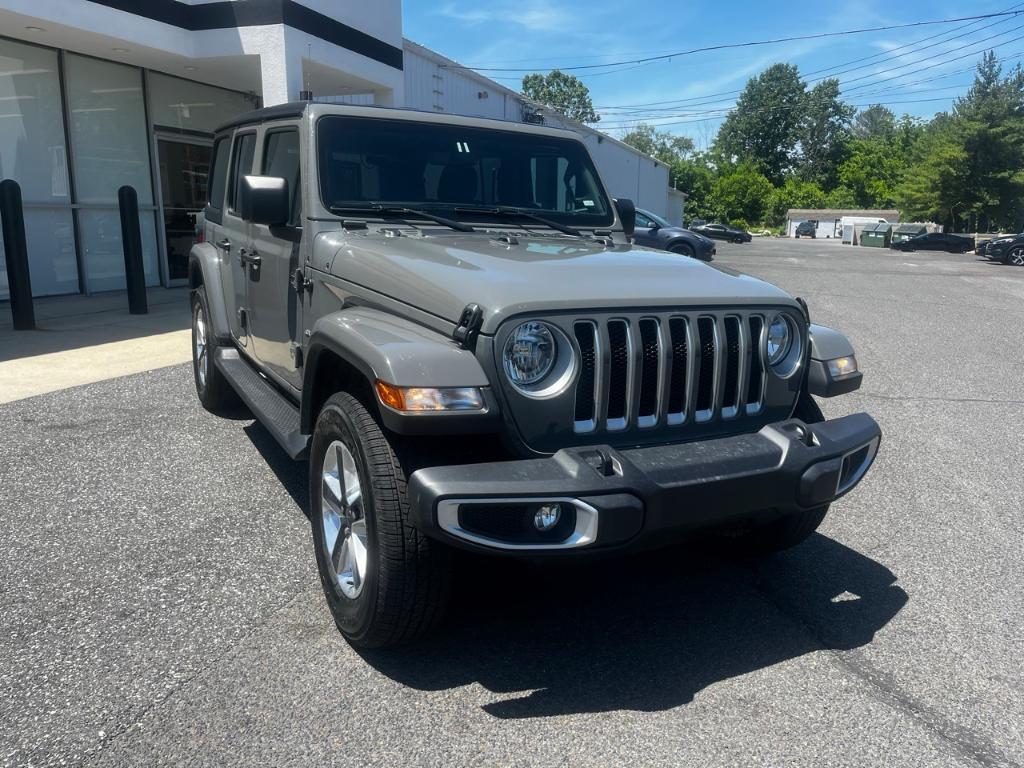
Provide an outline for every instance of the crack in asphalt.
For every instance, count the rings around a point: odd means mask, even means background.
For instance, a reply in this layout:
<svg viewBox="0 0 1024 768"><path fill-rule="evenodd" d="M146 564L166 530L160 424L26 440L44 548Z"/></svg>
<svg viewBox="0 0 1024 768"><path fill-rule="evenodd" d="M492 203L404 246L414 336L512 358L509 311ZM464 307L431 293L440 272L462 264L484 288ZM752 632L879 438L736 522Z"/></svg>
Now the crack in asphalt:
<svg viewBox="0 0 1024 768"><path fill-rule="evenodd" d="M152 712L159 709L198 680L214 670L223 662L228 660L250 639L261 632L279 615L290 607L311 587L306 582L286 600L267 613L259 620L233 644L226 648L218 655L208 660L203 666L171 688L142 707L138 715L128 724L119 724L104 737L100 745L95 751L88 752L88 764L94 764L107 749L136 726L141 724Z"/></svg>
<svg viewBox="0 0 1024 768"><path fill-rule="evenodd" d="M764 600L813 638L841 669L868 685L869 690L875 699L907 715L948 747L953 754L985 768L1021 768L1021 764L1014 761L992 743L969 729L959 725L893 683L886 681L891 677L867 660L855 649L844 651L831 648L817 629L789 605L781 601L769 590L755 568L750 568L753 587Z"/></svg>
<svg viewBox="0 0 1024 768"><path fill-rule="evenodd" d="M1017 399L981 398L934 396L904 395L890 395L859 391L850 394L892 401L910 401L987 404L1002 405L1024 405L1024 400Z"/></svg>

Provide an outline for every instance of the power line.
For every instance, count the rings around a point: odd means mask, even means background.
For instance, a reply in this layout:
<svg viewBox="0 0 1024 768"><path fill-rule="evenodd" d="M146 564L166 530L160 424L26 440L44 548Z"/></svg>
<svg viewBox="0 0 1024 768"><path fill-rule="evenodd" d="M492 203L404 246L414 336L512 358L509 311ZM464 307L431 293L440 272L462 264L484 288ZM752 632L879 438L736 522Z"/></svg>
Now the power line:
<svg viewBox="0 0 1024 768"><path fill-rule="evenodd" d="M671 59L700 53L727 49L744 48L790 42L839 37L874 32L956 23L1000 17L1021 15L1024 11L1015 10L980 14L948 19L928 20L832 32L819 33L736 43L725 43L652 56L609 63L560 67L561 71L581 71L618 66L632 65ZM442 64L441 68L456 69L471 69L483 72L532 72L537 68L507 67L485 67L454 64Z"/></svg>
<svg viewBox="0 0 1024 768"><path fill-rule="evenodd" d="M975 40L945 51L892 67L847 80L841 84L845 86L851 83L874 78L879 75L913 66L942 56L944 60L935 67L952 61L947 57L951 54L976 46L1007 34L1024 29L1024 24L978 40ZM631 109L627 107L600 107L600 111L609 110L618 110L609 115L613 117L623 116L627 114L649 114L664 111L673 110L680 106L684 106L682 99L669 106L652 106L645 109ZM721 103L727 99L716 99L700 102L693 99L701 97L694 97L686 100L685 106L700 106ZM808 85L830 79L835 75L840 75L863 68L863 66L837 72L830 76L807 80ZM861 86L856 86L857 89L894 79L898 79L926 69L922 68L890 78L879 80L875 83L867 83ZM950 42L966 35L962 34L920 49L925 50L940 44ZM996 48L1020 38L1014 38L985 48ZM995 25L988 25L980 28L964 34L973 34ZM743 90L729 92L723 95L740 94ZM1008 19L1003 19L995 24L1005 23ZM967 55L974 55L983 51L976 51ZM898 59L898 56L892 56L891 59Z"/></svg>
<svg viewBox="0 0 1024 768"><path fill-rule="evenodd" d="M898 58L897 52L914 47L925 42L976 26L982 20L976 20L951 30L947 30L901 45L889 50L804 73L804 77L831 73L823 77L816 78L808 82L816 82L836 74L853 71L859 67L848 70L842 70L843 67L880 58L884 61ZM739 95L743 89L736 89L731 91L720 92L678 99L613 106L597 106L598 110L649 107L662 107L662 105L680 105L711 97ZM1005 23L1010 19L1002 18L995 22L933 44L937 45ZM1006 9L1007 13L1024 5L1024 3L1019 3ZM927 46L917 50L925 50L931 46Z"/></svg>
<svg viewBox="0 0 1024 768"><path fill-rule="evenodd" d="M863 89L875 87L884 83L902 79L911 75L931 70L965 58L976 56L985 50L974 50L952 58L947 55L957 51L976 46L986 40L969 43L942 54L945 58L941 61L887 78L883 78L858 85L852 89L856 97L862 97L876 93L892 92L890 88L881 91L857 93ZM679 124L675 122L665 123L656 121L675 118L703 116L703 119L713 119L725 116L734 109L734 105L730 105L702 111L686 112L670 115L631 114L631 122L607 123L602 127L609 129L628 126L637 122L647 122L655 127L669 126ZM993 46L998 47L1022 40L1024 35L1020 35ZM1000 34L1005 35L1024 28L1024 24ZM912 66L937 56L931 56L903 66ZM768 111L787 107L765 107ZM904 67L895 67L882 72L893 71ZM626 115L619 113L612 117L625 117ZM845 87L840 93L847 93ZM864 79L855 77L854 81ZM701 106L701 104L693 104L692 106Z"/></svg>

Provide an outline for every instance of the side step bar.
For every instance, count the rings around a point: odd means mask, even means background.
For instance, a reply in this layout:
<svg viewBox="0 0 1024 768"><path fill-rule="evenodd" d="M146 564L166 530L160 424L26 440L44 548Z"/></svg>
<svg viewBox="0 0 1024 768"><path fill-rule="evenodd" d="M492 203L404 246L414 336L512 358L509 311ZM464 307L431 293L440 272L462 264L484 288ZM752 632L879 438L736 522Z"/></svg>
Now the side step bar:
<svg viewBox="0 0 1024 768"><path fill-rule="evenodd" d="M264 426L292 459L307 459L311 436L300 433L300 418L298 408L285 397L266 380L245 360L241 358L237 350L221 348L217 352L214 361L216 366L224 375L237 393Z"/></svg>

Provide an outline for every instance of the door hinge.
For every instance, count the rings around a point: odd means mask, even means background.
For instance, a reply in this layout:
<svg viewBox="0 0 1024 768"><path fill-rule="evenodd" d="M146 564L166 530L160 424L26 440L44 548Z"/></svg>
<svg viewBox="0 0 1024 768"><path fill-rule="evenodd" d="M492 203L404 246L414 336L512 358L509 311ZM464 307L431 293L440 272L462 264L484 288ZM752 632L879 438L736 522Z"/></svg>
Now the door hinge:
<svg viewBox="0 0 1024 768"><path fill-rule="evenodd" d="M298 268L293 273L291 279L291 285L297 293L301 293L304 291L312 291L313 285L312 280L305 276L304 269Z"/></svg>
<svg viewBox="0 0 1024 768"><path fill-rule="evenodd" d="M464 348L471 349L474 345L483 322L483 311L478 304L472 303L466 306L462 312L459 322L453 333L454 340Z"/></svg>
<svg viewBox="0 0 1024 768"><path fill-rule="evenodd" d="M304 359L303 350L302 346L295 342L290 342L291 354L293 358L294 366L297 369L302 367Z"/></svg>
<svg viewBox="0 0 1024 768"><path fill-rule="evenodd" d="M239 307L237 310L237 314L239 326L242 329L247 330L247 323L248 317L246 308Z"/></svg>

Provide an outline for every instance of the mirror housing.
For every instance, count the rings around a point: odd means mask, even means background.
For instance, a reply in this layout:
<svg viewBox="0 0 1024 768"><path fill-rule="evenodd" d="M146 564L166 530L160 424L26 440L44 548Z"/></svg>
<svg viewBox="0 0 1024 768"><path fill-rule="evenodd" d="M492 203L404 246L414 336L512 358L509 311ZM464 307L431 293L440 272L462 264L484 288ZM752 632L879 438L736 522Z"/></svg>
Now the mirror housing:
<svg viewBox="0 0 1024 768"><path fill-rule="evenodd" d="M629 239L634 235L636 218L636 210L633 201L626 199L615 199L614 203L625 234Z"/></svg>
<svg viewBox="0 0 1024 768"><path fill-rule="evenodd" d="M278 177L245 175L239 190L238 211L242 219L258 224L278 226L287 224L290 218L289 192L287 179Z"/></svg>

